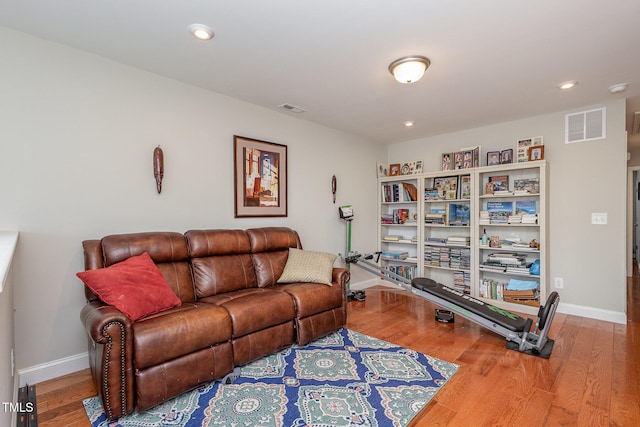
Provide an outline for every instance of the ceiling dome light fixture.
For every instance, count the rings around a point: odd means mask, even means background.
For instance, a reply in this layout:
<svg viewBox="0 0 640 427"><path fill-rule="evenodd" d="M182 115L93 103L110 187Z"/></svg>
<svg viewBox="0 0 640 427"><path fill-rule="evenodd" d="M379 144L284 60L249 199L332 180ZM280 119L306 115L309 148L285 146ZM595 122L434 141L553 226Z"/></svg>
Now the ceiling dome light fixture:
<svg viewBox="0 0 640 427"><path fill-rule="evenodd" d="M390 64L388 68L391 73L398 82L403 83L412 83L421 79L425 71L430 65L430 61L427 57L415 55L417 56L408 56L397 59Z"/></svg>
<svg viewBox="0 0 640 427"><path fill-rule="evenodd" d="M202 40L209 40L214 37L214 33L212 29L205 25L201 24L193 24L189 26L189 30L195 38Z"/></svg>
<svg viewBox="0 0 640 427"><path fill-rule="evenodd" d="M557 85L558 88L562 90L567 90L572 88L576 86L579 83L575 80L569 80L571 81L566 81L561 83Z"/></svg>

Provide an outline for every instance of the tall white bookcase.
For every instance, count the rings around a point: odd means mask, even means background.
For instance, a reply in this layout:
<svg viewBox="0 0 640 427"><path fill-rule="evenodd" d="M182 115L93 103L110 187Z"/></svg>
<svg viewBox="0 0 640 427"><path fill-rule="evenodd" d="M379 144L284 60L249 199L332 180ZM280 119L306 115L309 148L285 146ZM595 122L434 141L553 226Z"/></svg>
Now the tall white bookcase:
<svg viewBox="0 0 640 427"><path fill-rule="evenodd" d="M548 163L543 160L475 168L379 178L378 215L378 250L384 253L403 254L399 260L390 255L382 258L380 264L408 277L428 277L446 285L465 291L471 295L508 310L536 314L539 304L545 304L549 291L548 264L548 195ZM537 282L537 302L515 299L511 296L505 296L502 290L511 279L530 283ZM524 268L501 269L489 265L496 259L513 257L529 265L539 260L539 274L532 274ZM501 182L503 191L488 192L487 185L490 181ZM499 247L483 244L482 237L486 230L487 239L499 242ZM415 201L405 188L415 188ZM525 212L524 222L518 215Z"/></svg>

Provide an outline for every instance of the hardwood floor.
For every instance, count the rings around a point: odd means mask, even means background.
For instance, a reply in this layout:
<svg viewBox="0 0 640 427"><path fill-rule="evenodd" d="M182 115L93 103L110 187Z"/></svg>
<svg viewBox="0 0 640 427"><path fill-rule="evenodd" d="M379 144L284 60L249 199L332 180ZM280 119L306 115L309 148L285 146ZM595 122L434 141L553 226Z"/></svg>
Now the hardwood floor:
<svg viewBox="0 0 640 427"><path fill-rule="evenodd" d="M458 371L413 422L415 426L640 426L640 276L628 279L628 321L626 326L557 313L550 334L556 343L551 358L546 360L507 350L503 338L458 316L453 324L442 324L434 320L434 305L407 292L380 287L367 289L366 302L350 302L348 328L461 365ZM82 405L82 399L96 395L88 370L36 384L39 426L90 426Z"/></svg>

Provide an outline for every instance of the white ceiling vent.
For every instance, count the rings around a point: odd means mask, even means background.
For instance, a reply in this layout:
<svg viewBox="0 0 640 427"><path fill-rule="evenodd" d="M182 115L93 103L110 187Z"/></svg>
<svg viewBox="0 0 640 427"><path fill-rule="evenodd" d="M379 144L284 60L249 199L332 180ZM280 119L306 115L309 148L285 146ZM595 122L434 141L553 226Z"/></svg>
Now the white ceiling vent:
<svg viewBox="0 0 640 427"><path fill-rule="evenodd" d="M565 133L565 143L573 143L589 141L598 139L602 139L606 137L606 107L577 113L566 114Z"/></svg>
<svg viewBox="0 0 640 427"><path fill-rule="evenodd" d="M295 113L303 113L307 111L302 108L288 103L286 103L279 106L279 107Z"/></svg>

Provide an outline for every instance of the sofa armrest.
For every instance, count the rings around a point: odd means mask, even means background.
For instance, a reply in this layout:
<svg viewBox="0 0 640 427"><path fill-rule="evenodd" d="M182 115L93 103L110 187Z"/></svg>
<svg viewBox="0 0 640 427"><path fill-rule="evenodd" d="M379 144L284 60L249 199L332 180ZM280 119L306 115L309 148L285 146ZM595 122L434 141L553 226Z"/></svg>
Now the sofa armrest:
<svg viewBox="0 0 640 427"><path fill-rule="evenodd" d="M85 305L81 312L81 319L90 338L89 347L89 361L95 386L102 401L106 416L110 420L133 412L135 408L135 393L134 389L135 373L133 359L133 334L132 323L128 317L114 307L105 304L99 301L95 301Z"/></svg>
<svg viewBox="0 0 640 427"><path fill-rule="evenodd" d="M332 275L332 283L346 288L346 284L350 279L350 273L348 269L344 268L333 268Z"/></svg>

